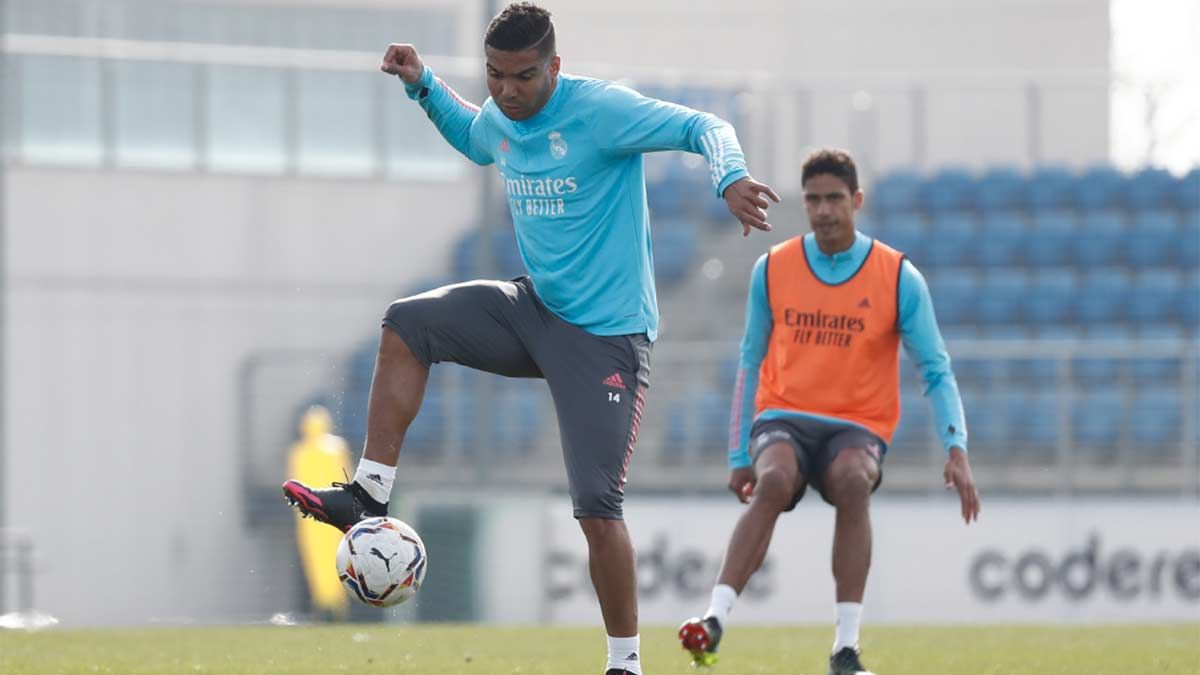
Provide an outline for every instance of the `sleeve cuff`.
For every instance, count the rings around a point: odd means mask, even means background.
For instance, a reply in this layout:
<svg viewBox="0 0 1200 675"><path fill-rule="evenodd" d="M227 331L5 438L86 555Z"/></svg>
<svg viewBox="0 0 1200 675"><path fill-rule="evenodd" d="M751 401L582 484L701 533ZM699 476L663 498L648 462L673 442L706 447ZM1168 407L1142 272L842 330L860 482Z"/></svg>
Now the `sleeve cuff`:
<svg viewBox="0 0 1200 675"><path fill-rule="evenodd" d="M425 66L420 77L417 82L411 84L405 83L404 85L406 93L411 100L418 100L421 96L422 92L426 91L432 87L434 83L434 76L433 72L429 66Z"/></svg>
<svg viewBox="0 0 1200 675"><path fill-rule="evenodd" d="M723 198L723 193L729 185L749 175L748 171L744 168L739 168L729 173L722 179L717 188L717 194L718 198Z"/></svg>
<svg viewBox="0 0 1200 675"><path fill-rule="evenodd" d="M728 457L729 468L731 469L747 468L753 465L748 452L741 450L731 450Z"/></svg>
<svg viewBox="0 0 1200 675"><path fill-rule="evenodd" d="M954 447L960 448L964 454L970 454L964 439L951 439L951 440L944 442L944 450L948 456Z"/></svg>

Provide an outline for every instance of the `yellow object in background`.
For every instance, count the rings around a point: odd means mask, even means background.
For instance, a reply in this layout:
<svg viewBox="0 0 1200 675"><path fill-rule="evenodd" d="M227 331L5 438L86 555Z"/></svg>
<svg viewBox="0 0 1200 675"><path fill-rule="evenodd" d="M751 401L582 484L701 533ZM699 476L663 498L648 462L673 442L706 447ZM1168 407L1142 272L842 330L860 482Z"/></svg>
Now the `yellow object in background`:
<svg viewBox="0 0 1200 675"><path fill-rule="evenodd" d="M337 575L335 557L342 533L333 527L315 520L301 518L297 513L296 520L298 549L313 606L314 613L344 620L348 612L348 599ZM301 440L291 447L288 458L287 476L309 485L323 486L335 481L345 480L349 470L350 456L345 440L332 433L332 421L329 411L321 406L312 406L303 415L300 426Z"/></svg>

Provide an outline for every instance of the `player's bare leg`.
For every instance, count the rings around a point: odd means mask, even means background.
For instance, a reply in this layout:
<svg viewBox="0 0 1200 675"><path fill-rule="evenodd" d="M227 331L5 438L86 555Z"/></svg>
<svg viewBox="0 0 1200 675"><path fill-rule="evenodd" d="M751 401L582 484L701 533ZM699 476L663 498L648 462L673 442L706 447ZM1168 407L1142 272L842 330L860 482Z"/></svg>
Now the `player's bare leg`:
<svg viewBox="0 0 1200 675"><path fill-rule="evenodd" d="M793 447L786 443L776 443L765 448L759 455L755 464L756 484L748 506L738 521L726 550L717 584L728 585L740 594L752 575L761 565L766 555L778 517L790 504L803 481Z"/></svg>
<svg viewBox="0 0 1200 675"><path fill-rule="evenodd" d="M836 583L837 602L862 602L870 564L872 542L869 509L870 494L878 478L879 470L875 459L864 449L848 448L840 451L826 472L825 483L827 492L836 509L836 517L832 558L832 568Z"/></svg>
<svg viewBox="0 0 1200 675"><path fill-rule="evenodd" d="M601 608L603 618L608 635L615 637L630 637L638 634L638 612L636 591L637 587L634 549L626 526L623 520L600 518L580 518L579 522L589 545L589 571Z"/></svg>
<svg viewBox="0 0 1200 675"><path fill-rule="evenodd" d="M827 494L836 507L836 516L832 560L832 569L836 585L838 624L829 672L839 675L844 672L866 672L859 661L857 645L863 598L870 565L872 540L869 511L870 494L879 477L879 466L874 458L863 448L847 448L840 451L824 476Z"/></svg>
<svg viewBox="0 0 1200 675"><path fill-rule="evenodd" d="M367 433L363 458L391 466L396 466L405 433L420 409L430 370L422 365L402 338L393 331L385 328L382 332L380 347L377 357L369 396Z"/></svg>
<svg viewBox="0 0 1200 675"><path fill-rule="evenodd" d="M345 531L364 517L387 514L387 497L405 433L419 410L430 370L420 363L403 339L393 331L385 328L382 332L369 398L367 439L360 470L365 466L380 466L378 473L370 476L379 482L365 487L357 480L347 483L336 483L330 488L314 488L292 480L287 481L283 487L285 498L303 513ZM368 489L377 491L373 496Z"/></svg>
<svg viewBox="0 0 1200 675"><path fill-rule="evenodd" d="M803 482L793 446L786 443L777 443L767 447L760 453L754 466L756 482L748 507L739 519L726 550L714 595L714 606L717 602L717 596L723 591L730 596L723 601L726 612L736 595L742 592L752 575L763 563L779 516L790 504ZM679 637L685 650L691 653L694 665L713 665L716 661L716 651L723 633L725 616L719 611L714 612L711 608L705 617L689 619L680 628Z"/></svg>

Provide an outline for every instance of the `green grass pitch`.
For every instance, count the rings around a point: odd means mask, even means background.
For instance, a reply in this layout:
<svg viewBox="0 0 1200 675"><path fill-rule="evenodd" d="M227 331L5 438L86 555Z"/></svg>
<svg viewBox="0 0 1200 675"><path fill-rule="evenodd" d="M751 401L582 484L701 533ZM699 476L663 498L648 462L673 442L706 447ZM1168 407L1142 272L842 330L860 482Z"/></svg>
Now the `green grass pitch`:
<svg viewBox="0 0 1200 675"><path fill-rule="evenodd" d="M372 625L364 625L124 630L52 630L34 633L0 632L0 673L28 675L88 673L146 674L153 673L267 674L272 673L362 673L603 675L604 635L596 628L493 627L477 625ZM879 675L1156 674L1200 674L1200 628L1200 624L1113 627L865 627L863 634L864 662ZM741 627L732 625L717 664L708 675L824 675L833 631L829 626L781 627ZM696 674L670 628L648 628L641 634L645 675Z"/></svg>

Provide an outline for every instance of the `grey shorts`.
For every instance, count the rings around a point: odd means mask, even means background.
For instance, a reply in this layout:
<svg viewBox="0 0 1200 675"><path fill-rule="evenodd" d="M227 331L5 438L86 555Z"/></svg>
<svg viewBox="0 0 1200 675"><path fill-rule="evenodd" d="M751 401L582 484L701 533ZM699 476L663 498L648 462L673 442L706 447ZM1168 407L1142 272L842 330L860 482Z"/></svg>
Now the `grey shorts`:
<svg viewBox="0 0 1200 675"><path fill-rule="evenodd" d="M812 485L827 503L833 504L825 491L824 475L840 451L848 447L860 447L869 449L873 445L879 451L870 453L876 460L880 472L873 491L881 484L883 473L883 461L887 448L886 443L875 434L857 425L806 418L759 420L752 425L750 452L752 459L756 462L763 449L780 442L788 443L794 449L803 481L786 511L792 511L803 497L808 485Z"/></svg>
<svg viewBox="0 0 1200 675"><path fill-rule="evenodd" d="M423 365L450 362L503 376L546 379L550 389L558 419L563 455L576 518L621 519L624 487L641 420L649 376L650 342L644 334L599 337L561 319L543 306L527 276L510 281L476 281L450 285L391 303L382 324L400 336Z"/></svg>

